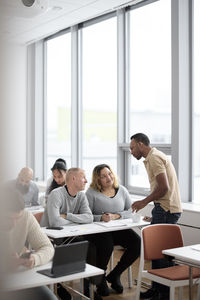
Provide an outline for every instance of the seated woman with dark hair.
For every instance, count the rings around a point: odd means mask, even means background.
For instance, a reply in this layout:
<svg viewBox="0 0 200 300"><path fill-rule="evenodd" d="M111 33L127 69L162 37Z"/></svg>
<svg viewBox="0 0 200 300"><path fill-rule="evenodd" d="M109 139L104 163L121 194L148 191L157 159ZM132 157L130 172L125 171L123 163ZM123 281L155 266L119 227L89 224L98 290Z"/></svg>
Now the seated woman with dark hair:
<svg viewBox="0 0 200 300"><path fill-rule="evenodd" d="M94 221L102 221L107 222L111 220L123 219L131 217L131 211L128 209L131 207L132 201L128 192L124 186L118 184L117 179L109 165L103 164L96 166L93 171L92 182L86 193L91 210L94 216ZM120 280L121 273L128 268L138 257L140 253L140 237L131 229L124 230L88 235L88 239L96 246L96 266L106 271L108 263L115 245L120 245L125 249L124 252L115 268L105 277L102 278L101 284L97 285L97 291L99 295L105 296L109 295L109 291L106 280L110 283L112 288L118 293L123 293L123 287Z"/></svg>
<svg viewBox="0 0 200 300"><path fill-rule="evenodd" d="M47 187L45 195L46 199L47 199L51 191L58 187L64 186L65 184L67 168L67 165L65 160L61 158L60 158L56 160L52 168L51 169L53 178L51 178L49 183L47 183Z"/></svg>
<svg viewBox="0 0 200 300"><path fill-rule="evenodd" d="M47 183L47 187L45 195L46 200L47 202L48 196L51 192L53 190L59 187L61 187L65 185L66 181L67 165L65 160L61 158L58 158L51 169L53 177L54 178L50 178L49 183L48 185ZM67 290L59 283L57 285L57 292L60 298L63 299L68 300L66 299L71 299L71 296Z"/></svg>

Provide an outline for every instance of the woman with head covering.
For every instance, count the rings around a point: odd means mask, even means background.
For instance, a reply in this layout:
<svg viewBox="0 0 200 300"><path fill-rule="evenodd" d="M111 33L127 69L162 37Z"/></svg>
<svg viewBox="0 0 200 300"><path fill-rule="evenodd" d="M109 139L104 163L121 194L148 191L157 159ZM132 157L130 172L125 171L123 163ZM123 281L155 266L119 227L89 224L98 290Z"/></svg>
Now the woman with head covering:
<svg viewBox="0 0 200 300"><path fill-rule="evenodd" d="M126 188L118 183L117 179L109 165L105 164L95 166L92 176L92 181L89 188L86 193L91 210L94 216L94 221L102 221L107 222L111 220L130 218L132 212L128 209L131 207L132 201ZM120 280L121 273L130 266L138 257L140 253L140 237L131 229L127 229L125 230L109 232L88 236L91 241L96 247L97 256L96 262L96 266L106 271L109 260L115 245L120 245L125 249L124 252L115 268L105 277L104 275L101 283L97 287L98 294L105 296L109 295L109 291L106 280L110 283L112 288L118 293L123 293L123 287Z"/></svg>

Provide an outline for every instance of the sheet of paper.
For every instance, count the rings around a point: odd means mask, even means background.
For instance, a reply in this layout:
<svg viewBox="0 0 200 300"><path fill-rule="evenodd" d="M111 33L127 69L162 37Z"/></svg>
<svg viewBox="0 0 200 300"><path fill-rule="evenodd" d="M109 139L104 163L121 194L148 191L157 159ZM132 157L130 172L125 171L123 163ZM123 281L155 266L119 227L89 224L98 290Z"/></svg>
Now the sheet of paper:
<svg viewBox="0 0 200 300"><path fill-rule="evenodd" d="M101 226L108 227L113 227L126 226L133 221L131 220L133 219L126 219L122 220L112 220L108 222L94 222L97 224Z"/></svg>

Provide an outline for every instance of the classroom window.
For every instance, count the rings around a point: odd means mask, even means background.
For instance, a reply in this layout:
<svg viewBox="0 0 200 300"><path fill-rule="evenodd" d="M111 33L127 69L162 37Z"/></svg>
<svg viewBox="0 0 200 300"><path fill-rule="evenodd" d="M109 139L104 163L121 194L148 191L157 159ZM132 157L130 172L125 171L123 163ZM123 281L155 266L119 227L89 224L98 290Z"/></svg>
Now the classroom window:
<svg viewBox="0 0 200 300"><path fill-rule="evenodd" d="M65 159L69 168L71 161L71 34L67 33L49 40L47 40L46 71L46 143L47 161L46 165L47 167L46 174L50 174L50 169L56 159L60 157Z"/></svg>
<svg viewBox="0 0 200 300"><path fill-rule="evenodd" d="M193 33L194 49L193 54L194 52L194 58L193 62L194 70L193 74L194 76L194 85L193 83L194 90L193 88L194 94L194 110L193 114L194 134L193 133L194 141L194 202L196 203L200 203L200 141L199 137L200 127L200 88L199 84L200 72L200 56L199 58L200 49L200 4L199 0L194 0L194 7L193 11L194 21L193 26L194 30Z"/></svg>
<svg viewBox="0 0 200 300"><path fill-rule="evenodd" d="M83 124L83 134L82 138L83 146L82 167L86 170L89 180L93 169L97 164L104 163L108 163L116 172L117 166L117 31L116 16L84 28L82 30L82 102Z"/></svg>
<svg viewBox="0 0 200 300"><path fill-rule="evenodd" d="M129 85L130 95L129 99L130 105L129 126L130 130L129 135L130 136L138 132L142 132L147 134L153 144L159 144L165 153L165 145L171 144L171 4L170 0L160 0L135 9L131 10L129 14L130 20L130 68ZM132 158L129 155L128 162L129 185L145 189L149 187L149 182L147 176L146 171L142 162Z"/></svg>

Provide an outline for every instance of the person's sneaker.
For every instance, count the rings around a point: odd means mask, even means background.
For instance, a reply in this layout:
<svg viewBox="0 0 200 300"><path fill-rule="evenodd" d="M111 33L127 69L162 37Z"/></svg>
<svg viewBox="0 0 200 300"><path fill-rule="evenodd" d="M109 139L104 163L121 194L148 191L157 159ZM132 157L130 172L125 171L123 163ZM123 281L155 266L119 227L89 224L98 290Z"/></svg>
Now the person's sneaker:
<svg viewBox="0 0 200 300"><path fill-rule="evenodd" d="M152 288L148 289L148 290L144 292L140 292L140 298L143 299L149 299L153 297L156 293L156 290L153 288Z"/></svg>
<svg viewBox="0 0 200 300"><path fill-rule="evenodd" d="M168 293L166 294L161 294L157 291L155 291L153 296L149 298L146 298L146 300L169 300L169 294Z"/></svg>
<svg viewBox="0 0 200 300"><path fill-rule="evenodd" d="M159 300L169 300L170 298L169 293L160 293L159 298Z"/></svg>
<svg viewBox="0 0 200 300"><path fill-rule="evenodd" d="M106 279L110 284L111 282L111 288L113 289L119 294L123 293L123 287L120 280L120 276L112 276L111 272L107 277L106 275Z"/></svg>
<svg viewBox="0 0 200 300"><path fill-rule="evenodd" d="M102 295L100 295L96 292L94 292L94 300L103 300L101 296Z"/></svg>
<svg viewBox="0 0 200 300"><path fill-rule="evenodd" d="M60 299L65 300L71 300L72 298L71 294L60 284L58 282L57 287L57 293Z"/></svg>
<svg viewBox="0 0 200 300"><path fill-rule="evenodd" d="M84 282L84 295L89 298L90 298L90 294L89 283L87 279L85 279ZM94 300L103 300L101 296L102 295L99 295L95 290L94 293Z"/></svg>
<svg viewBox="0 0 200 300"><path fill-rule="evenodd" d="M97 293L102 296L109 296L110 293L109 290L105 277L102 279L102 280L101 284L97 285Z"/></svg>
<svg viewBox="0 0 200 300"><path fill-rule="evenodd" d="M94 295L94 300L103 300L101 296L102 295L99 295L95 290ZM86 297L90 298L90 292L89 291L85 291L84 294Z"/></svg>

